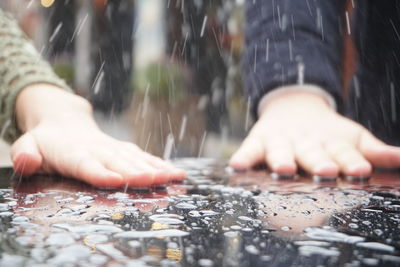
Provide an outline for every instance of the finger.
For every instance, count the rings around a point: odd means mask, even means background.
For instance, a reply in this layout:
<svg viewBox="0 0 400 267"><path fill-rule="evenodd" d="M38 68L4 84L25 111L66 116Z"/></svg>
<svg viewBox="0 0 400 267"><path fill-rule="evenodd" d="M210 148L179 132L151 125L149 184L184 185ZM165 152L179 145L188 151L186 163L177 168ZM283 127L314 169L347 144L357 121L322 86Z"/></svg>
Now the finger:
<svg viewBox="0 0 400 267"><path fill-rule="evenodd" d="M171 170L173 169L171 165L164 162L159 158L152 156L149 154L145 152L135 145L135 144L127 142L122 142L119 150L118 153L120 153L128 160L132 162L136 162L139 157L145 165L146 164L150 167L156 169L160 171L164 170Z"/></svg>
<svg viewBox="0 0 400 267"><path fill-rule="evenodd" d="M114 157L113 159L109 159L104 162L105 167L115 172L120 174L124 177L126 185L130 187L149 187L153 185L166 184L165 178L160 175L156 175L158 174L154 168L150 168L139 159L133 163L129 162L122 158L118 158Z"/></svg>
<svg viewBox="0 0 400 267"><path fill-rule="evenodd" d="M266 153L265 157L268 165L273 172L280 174L287 174L292 175L296 173L296 166L294 152L290 140L286 138L279 137L269 138L267 136L265 143L265 149Z"/></svg>
<svg viewBox="0 0 400 267"><path fill-rule="evenodd" d="M151 185L156 185L167 184L171 179L172 175L173 174L168 171L164 169L164 170L158 167L147 162L145 158L145 153L141 151L141 152L136 155L136 158L134 164L142 169L150 175L152 176L153 181Z"/></svg>
<svg viewBox="0 0 400 267"><path fill-rule="evenodd" d="M125 183L124 179L121 174L119 174L106 168L100 161L89 158L85 158L80 160L77 164L76 168L72 171L71 176L94 186L101 187L122 187Z"/></svg>
<svg viewBox="0 0 400 267"><path fill-rule="evenodd" d="M370 163L365 159L361 153L352 146L347 143L335 141L330 141L326 143L325 148L328 153L332 159L336 162L339 167L341 172L347 176L353 176L358 177L369 176L372 171L372 167Z"/></svg>
<svg viewBox="0 0 400 267"><path fill-rule="evenodd" d="M13 163L14 170L20 174L29 176L38 171L41 167L43 160L43 158L41 154L34 138L31 134L28 133L23 135L12 145L11 150L11 156Z"/></svg>
<svg viewBox="0 0 400 267"><path fill-rule="evenodd" d="M398 147L388 145L384 143L371 134L368 130L364 130L360 136L359 149L365 157L374 167L391 168L396 168L400 167L400 148Z"/></svg>
<svg viewBox="0 0 400 267"><path fill-rule="evenodd" d="M123 162L125 162L133 166L139 170L147 171L149 172L153 172L160 171L159 169L155 168L150 164L148 164L144 158L144 153L138 152L132 153L128 153L125 151L117 151L116 155L114 155L114 158L118 158ZM106 158L111 159L111 155Z"/></svg>
<svg viewBox="0 0 400 267"><path fill-rule="evenodd" d="M321 142L314 140L296 140L294 143L295 154L296 160L303 169L312 174L318 176L331 177L335 177L339 174L339 169L335 162L334 162L323 148Z"/></svg>
<svg viewBox="0 0 400 267"><path fill-rule="evenodd" d="M248 169L255 165L264 161L265 155L265 150L263 144L262 138L258 135L250 133L239 148L234 154L231 158L229 164L232 167L236 169Z"/></svg>
<svg viewBox="0 0 400 267"><path fill-rule="evenodd" d="M184 170L177 168L170 163L163 160L159 158L144 152L144 158L147 162L149 164L159 169L164 170L167 175L168 175L170 180L180 180L185 179L187 174Z"/></svg>
<svg viewBox="0 0 400 267"><path fill-rule="evenodd" d="M141 150L131 150L131 151L122 148L118 151L118 155L124 159L128 164L136 169L153 176L155 180L154 183L157 184L164 184L168 183L171 179L173 172L172 173L173 167L165 168L161 167L161 164L159 165L154 164L156 157L153 162L149 162L148 158L148 154Z"/></svg>

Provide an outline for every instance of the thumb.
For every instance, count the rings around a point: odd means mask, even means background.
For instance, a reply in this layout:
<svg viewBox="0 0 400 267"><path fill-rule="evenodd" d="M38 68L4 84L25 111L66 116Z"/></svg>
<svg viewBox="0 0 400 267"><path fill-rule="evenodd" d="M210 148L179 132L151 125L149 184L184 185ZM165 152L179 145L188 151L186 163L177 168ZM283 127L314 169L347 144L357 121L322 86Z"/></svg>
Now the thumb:
<svg viewBox="0 0 400 267"><path fill-rule="evenodd" d="M14 143L11 148L11 156L13 163L14 170L18 173L25 175L31 175L39 170L43 162L43 158L40 152L35 139L30 133L26 133L18 139Z"/></svg>
<svg viewBox="0 0 400 267"><path fill-rule="evenodd" d="M234 154L231 158L229 164L232 167L236 169L248 169L255 165L264 161L265 151L263 146L261 142L256 135L250 133L249 135L243 142L239 148Z"/></svg>

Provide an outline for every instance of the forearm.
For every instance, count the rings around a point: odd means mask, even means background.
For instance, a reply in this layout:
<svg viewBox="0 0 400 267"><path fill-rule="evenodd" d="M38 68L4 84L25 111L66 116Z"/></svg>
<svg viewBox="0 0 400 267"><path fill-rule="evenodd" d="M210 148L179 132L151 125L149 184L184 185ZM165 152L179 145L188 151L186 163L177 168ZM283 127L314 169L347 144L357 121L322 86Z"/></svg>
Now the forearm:
<svg viewBox="0 0 400 267"><path fill-rule="evenodd" d="M17 97L22 90L31 85L41 83L52 84L53 86L67 90L71 90L64 82L54 74L49 63L43 60L25 35L19 28L17 22L7 14L0 10L0 96L1 100L0 105L1 110L0 117L0 125L2 136L5 140L12 142L16 140L21 133L17 126L15 113L16 109L15 106Z"/></svg>

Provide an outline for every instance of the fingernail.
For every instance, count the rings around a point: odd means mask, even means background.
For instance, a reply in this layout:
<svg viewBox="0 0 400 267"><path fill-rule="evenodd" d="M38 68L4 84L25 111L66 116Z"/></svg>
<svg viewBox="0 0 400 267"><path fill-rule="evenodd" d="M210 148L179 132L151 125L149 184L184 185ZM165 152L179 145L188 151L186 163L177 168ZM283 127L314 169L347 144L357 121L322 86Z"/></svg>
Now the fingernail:
<svg viewBox="0 0 400 267"><path fill-rule="evenodd" d="M276 163L272 166L272 170L277 173L282 175L287 174L292 175L296 173L296 169L297 169L296 165L293 163Z"/></svg>
<svg viewBox="0 0 400 267"><path fill-rule="evenodd" d="M121 181L121 183L124 179L122 175L118 173L110 171L108 171L106 176L111 177L113 179L117 179Z"/></svg>
<svg viewBox="0 0 400 267"><path fill-rule="evenodd" d="M232 159L229 163L229 166L233 168L236 171L244 171L248 169L250 167L247 164L242 161L243 162L236 161L232 161Z"/></svg>
<svg viewBox="0 0 400 267"><path fill-rule="evenodd" d="M313 174L317 175L318 176L337 176L339 171L338 168L335 164L327 162L328 163L322 163L313 168Z"/></svg>
<svg viewBox="0 0 400 267"><path fill-rule="evenodd" d="M353 164L347 167L346 171L345 169L345 174L349 176L360 176L358 177L364 176L368 176L371 174L372 170L372 166L368 164L358 163L360 164Z"/></svg>

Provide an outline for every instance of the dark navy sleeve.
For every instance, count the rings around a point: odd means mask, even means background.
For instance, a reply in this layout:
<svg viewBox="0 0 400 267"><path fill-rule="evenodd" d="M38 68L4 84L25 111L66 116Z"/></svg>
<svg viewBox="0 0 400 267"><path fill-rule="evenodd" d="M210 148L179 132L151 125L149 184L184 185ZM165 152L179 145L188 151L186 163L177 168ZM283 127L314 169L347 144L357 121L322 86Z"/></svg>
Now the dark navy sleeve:
<svg viewBox="0 0 400 267"><path fill-rule="evenodd" d="M246 0L246 44L242 62L244 71L246 92L251 101L253 114L256 114L258 103L265 94L280 86L301 83L317 85L324 89L334 97L339 111L343 106L342 93L342 74L341 70L342 64L342 35L347 33L342 33L343 19L345 12L345 0Z"/></svg>

